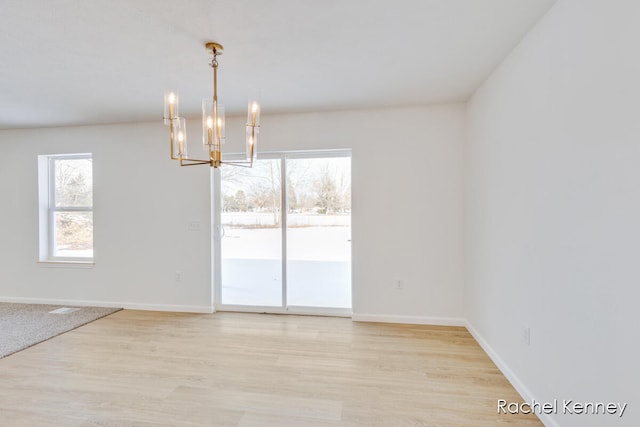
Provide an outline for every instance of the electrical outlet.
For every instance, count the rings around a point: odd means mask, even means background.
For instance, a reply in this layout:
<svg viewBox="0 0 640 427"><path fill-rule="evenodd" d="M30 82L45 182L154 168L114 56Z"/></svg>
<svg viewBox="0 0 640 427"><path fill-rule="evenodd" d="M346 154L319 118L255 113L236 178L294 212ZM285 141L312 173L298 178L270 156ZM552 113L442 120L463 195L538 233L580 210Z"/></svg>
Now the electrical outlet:
<svg viewBox="0 0 640 427"><path fill-rule="evenodd" d="M177 282L181 282L182 280L182 275L181 271L176 271L175 274L175 281Z"/></svg>
<svg viewBox="0 0 640 427"><path fill-rule="evenodd" d="M395 283L395 289L398 290L403 290L404 288L404 281L400 279L397 279Z"/></svg>
<svg viewBox="0 0 640 427"><path fill-rule="evenodd" d="M529 326L527 325L523 325L522 331L522 335L523 341L525 345L530 346L531 340L531 330Z"/></svg>

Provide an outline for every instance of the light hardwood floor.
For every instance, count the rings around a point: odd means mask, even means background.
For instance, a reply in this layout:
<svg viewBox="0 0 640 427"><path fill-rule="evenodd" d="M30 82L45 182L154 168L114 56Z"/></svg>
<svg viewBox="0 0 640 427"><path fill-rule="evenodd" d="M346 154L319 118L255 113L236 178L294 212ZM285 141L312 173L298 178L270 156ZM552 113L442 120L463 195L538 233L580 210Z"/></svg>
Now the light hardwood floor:
<svg viewBox="0 0 640 427"><path fill-rule="evenodd" d="M497 415L497 400L521 401L520 397L464 328L360 323L343 318L232 313L202 314L175 314L124 310L0 360L0 426L389 426L543 426L534 416Z"/></svg>

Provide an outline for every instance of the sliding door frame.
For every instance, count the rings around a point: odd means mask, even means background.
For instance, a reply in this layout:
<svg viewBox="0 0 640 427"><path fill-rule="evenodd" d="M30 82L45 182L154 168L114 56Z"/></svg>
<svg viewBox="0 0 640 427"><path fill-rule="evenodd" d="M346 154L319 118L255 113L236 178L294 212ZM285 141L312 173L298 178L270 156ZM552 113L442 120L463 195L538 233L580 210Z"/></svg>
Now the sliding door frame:
<svg viewBox="0 0 640 427"><path fill-rule="evenodd" d="M287 219L288 207L286 178L287 174L287 160L296 159L328 158L335 157L351 157L352 153L351 149L336 150L283 151L259 152L259 159L276 159L280 160L281 204L280 220L281 228L281 241L282 295L281 306L239 305L222 303L222 247L221 240L223 236L221 216L222 209L221 190L221 175L219 170L212 168L211 179L212 192L211 196L212 236L212 257L213 305L216 311L228 311L285 314L295 314L352 317L352 308L319 307L303 306L287 306ZM233 160L242 159L241 155L225 155L225 160ZM350 285L351 294L353 276L351 272Z"/></svg>

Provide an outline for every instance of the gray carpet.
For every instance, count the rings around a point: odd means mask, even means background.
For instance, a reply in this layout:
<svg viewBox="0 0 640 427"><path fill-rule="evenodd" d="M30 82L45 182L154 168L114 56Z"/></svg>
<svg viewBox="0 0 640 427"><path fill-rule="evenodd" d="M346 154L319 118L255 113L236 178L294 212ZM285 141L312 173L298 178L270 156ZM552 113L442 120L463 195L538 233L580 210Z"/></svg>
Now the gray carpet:
<svg viewBox="0 0 640 427"><path fill-rule="evenodd" d="M118 308L81 307L35 304L0 303L0 358L4 357L48 339L91 322L121 309Z"/></svg>

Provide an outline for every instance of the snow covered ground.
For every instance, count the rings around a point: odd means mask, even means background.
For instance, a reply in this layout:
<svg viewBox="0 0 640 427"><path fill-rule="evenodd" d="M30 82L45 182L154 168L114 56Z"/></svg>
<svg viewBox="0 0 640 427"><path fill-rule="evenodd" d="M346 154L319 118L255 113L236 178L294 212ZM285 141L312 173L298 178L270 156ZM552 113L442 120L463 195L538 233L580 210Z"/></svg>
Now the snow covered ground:
<svg viewBox="0 0 640 427"><path fill-rule="evenodd" d="M311 227L289 228L287 232L287 305L318 307L330 307L351 308L351 242L350 227L333 227ZM278 228L234 228L226 226L222 243L222 304L281 306L282 302L282 230Z"/></svg>

